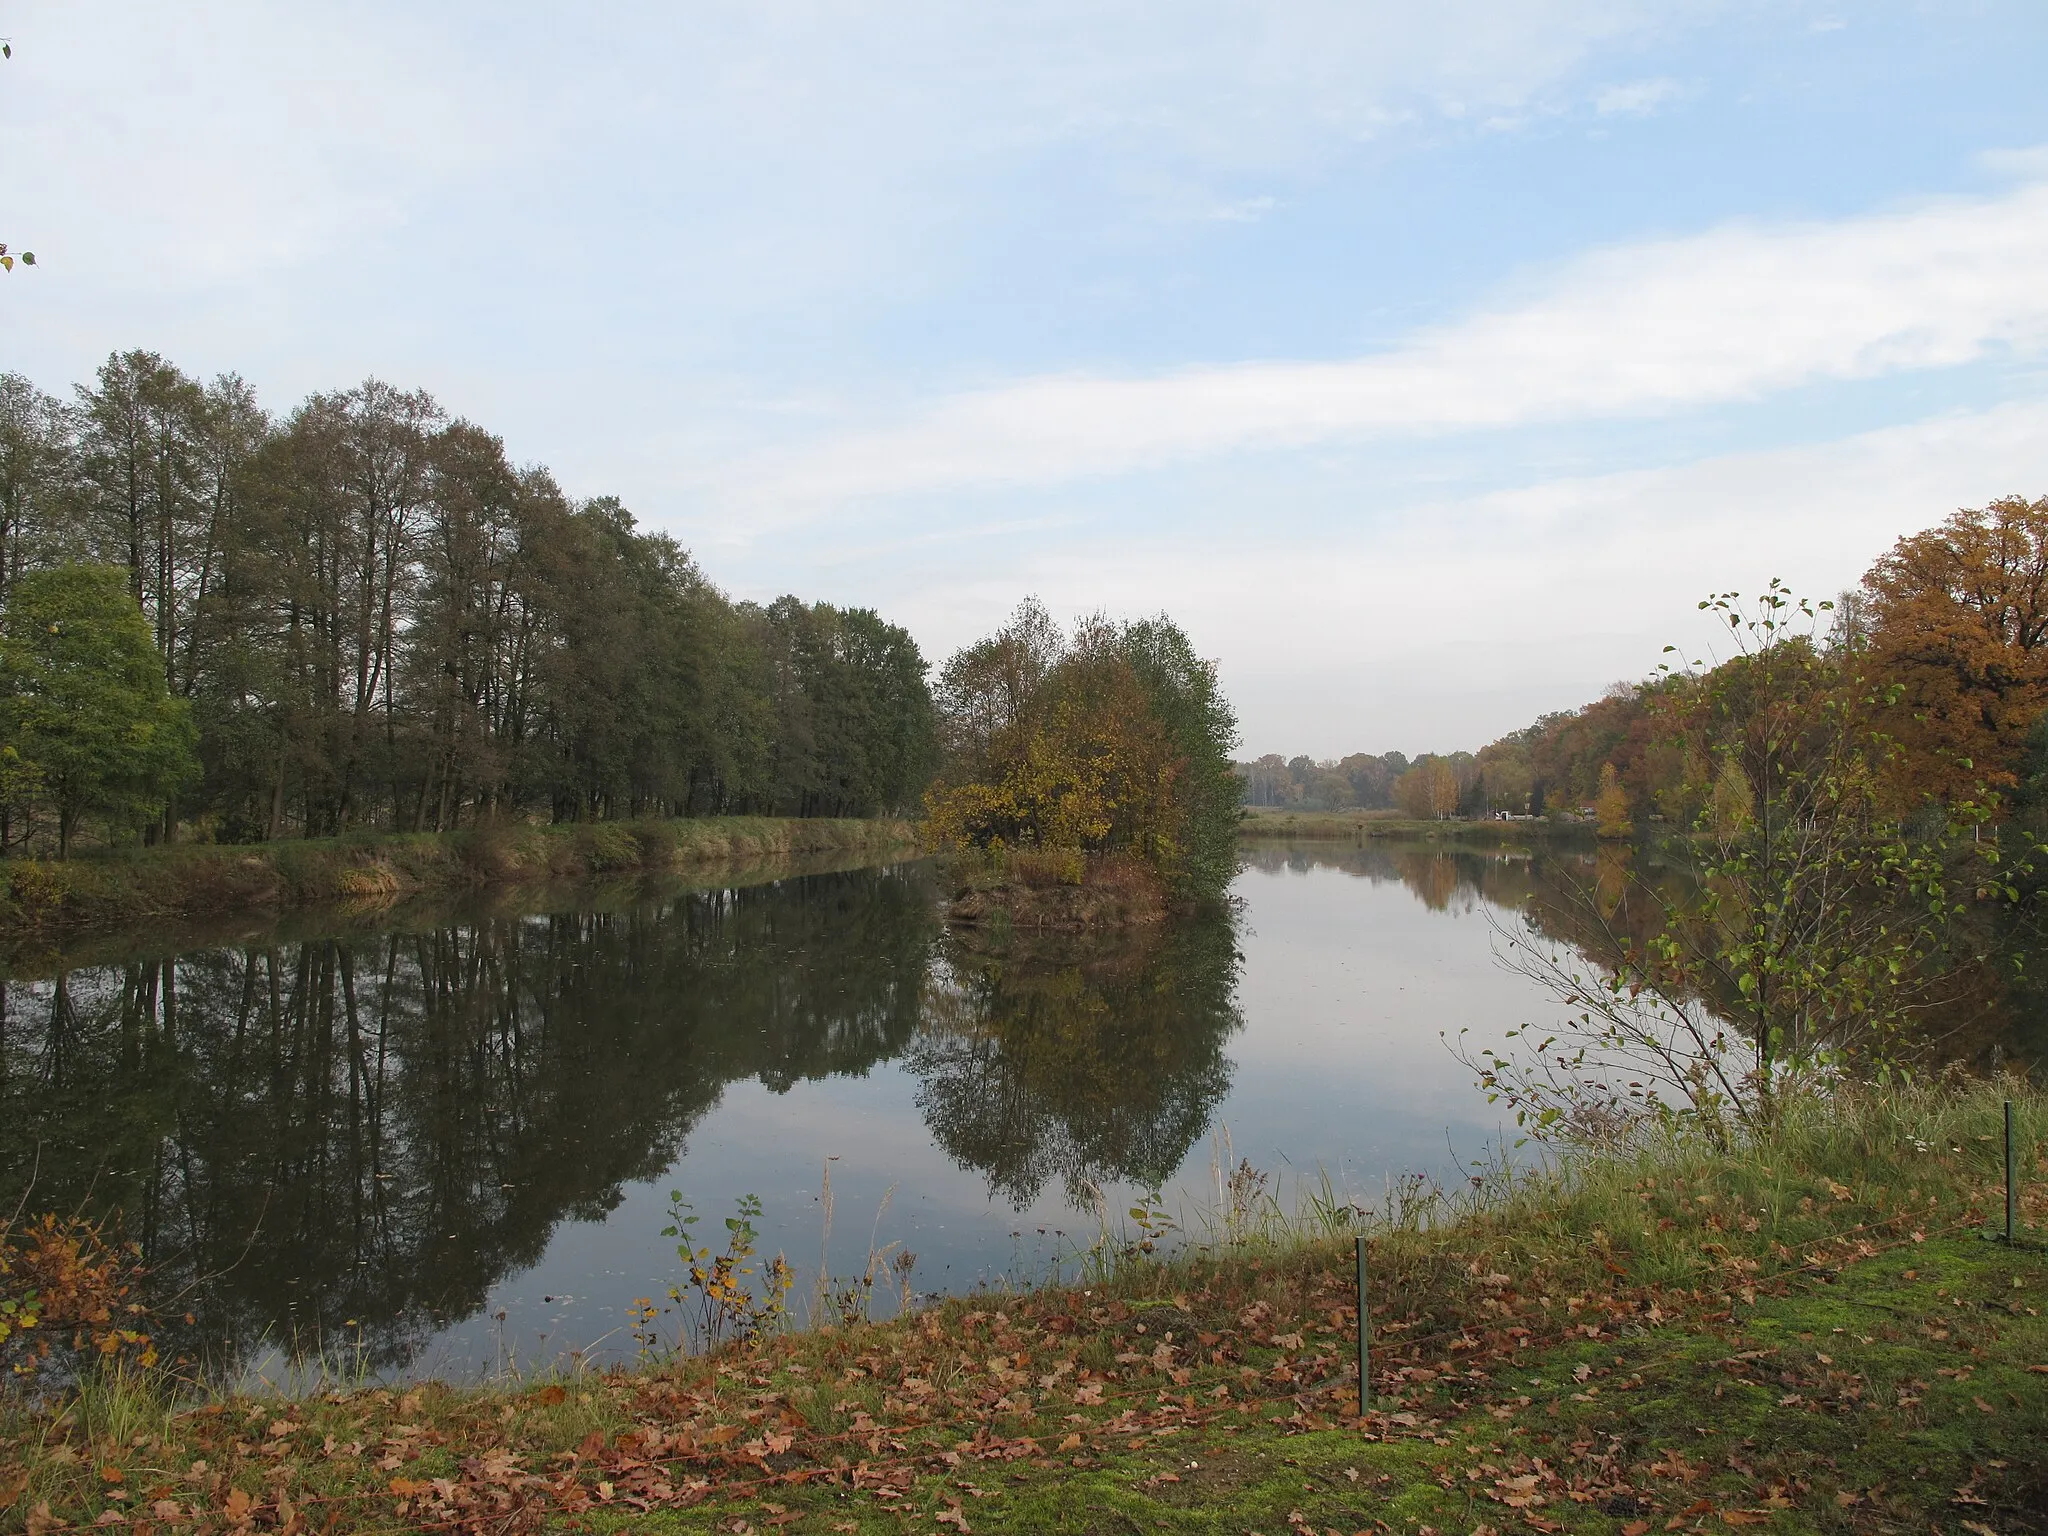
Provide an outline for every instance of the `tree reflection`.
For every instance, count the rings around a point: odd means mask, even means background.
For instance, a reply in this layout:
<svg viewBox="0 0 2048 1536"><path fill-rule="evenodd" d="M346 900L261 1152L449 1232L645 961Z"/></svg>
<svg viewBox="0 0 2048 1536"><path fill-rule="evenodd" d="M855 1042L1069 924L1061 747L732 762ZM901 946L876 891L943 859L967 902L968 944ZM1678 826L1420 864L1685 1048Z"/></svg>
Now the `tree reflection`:
<svg viewBox="0 0 2048 1536"><path fill-rule="evenodd" d="M630 1183L659 1175L728 1083L753 1077L778 1092L803 1079L861 1070L904 1049L916 1029L936 923L922 872L868 871L800 877L753 888L690 891L612 911L500 917L367 938L250 945L0 983L0 1191L11 1205L32 1182L35 1208L119 1212L165 1289L198 1318L186 1343L229 1369L255 1342L360 1350L375 1367L404 1363L436 1328L477 1311L494 1281L537 1260L559 1221L602 1216Z"/></svg>
<svg viewBox="0 0 2048 1536"><path fill-rule="evenodd" d="M1642 947L1660 933L1671 912L1685 908L1694 877L1680 844L1661 848L1557 841L1532 848L1473 849L1389 838L1360 845L1260 847L1247 851L1247 865L1268 872L1333 868L1376 883L1399 882L1434 912L1475 899L1497 910L1517 914L1534 936L1578 953L1598 969L1613 972L1628 946ZM1918 1050L1927 1065L1959 1061L1980 1070L2048 1061L2048 941L2042 914L1986 904L1955 925L1943 1006L1920 1022ZM1734 978L1728 978L1726 995L1703 999L1726 1017L1734 1014Z"/></svg>
<svg viewBox="0 0 2048 1536"><path fill-rule="evenodd" d="M1086 1204L1091 1188L1122 1181L1153 1188L1165 1182L1206 1128L1231 1079L1223 1043L1243 1023L1234 998L1239 957L1233 921L1221 916L1094 939L1013 941L993 951L955 937L944 942L945 964L935 972L925 1020L905 1063L922 1081L917 1100L935 1140L962 1165L986 1172L991 1190L1022 1211L1056 1178L1071 1205Z"/></svg>

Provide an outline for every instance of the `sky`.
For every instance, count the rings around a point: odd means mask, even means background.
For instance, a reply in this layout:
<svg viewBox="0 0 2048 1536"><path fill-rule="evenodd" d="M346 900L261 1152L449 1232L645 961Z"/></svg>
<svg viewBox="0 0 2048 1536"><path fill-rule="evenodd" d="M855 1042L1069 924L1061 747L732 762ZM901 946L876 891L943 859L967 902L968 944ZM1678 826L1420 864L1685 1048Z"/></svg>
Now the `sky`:
<svg viewBox="0 0 2048 1536"><path fill-rule="evenodd" d="M1088 3L612 4L7 0L0 4L0 237L39 262L0 276L0 367L65 392L116 349L151 348L199 377L238 371L273 411L371 376L429 391L582 496L616 494L737 598L804 597L879 609L939 661L1034 593L1062 618L1170 613L1217 664L1251 755L1468 749L1711 642L1698 599L1780 578L1818 599L1850 586L1897 538L2002 495L2048 496L2048 9L2035 0L1763 4L1605 0Z"/></svg>

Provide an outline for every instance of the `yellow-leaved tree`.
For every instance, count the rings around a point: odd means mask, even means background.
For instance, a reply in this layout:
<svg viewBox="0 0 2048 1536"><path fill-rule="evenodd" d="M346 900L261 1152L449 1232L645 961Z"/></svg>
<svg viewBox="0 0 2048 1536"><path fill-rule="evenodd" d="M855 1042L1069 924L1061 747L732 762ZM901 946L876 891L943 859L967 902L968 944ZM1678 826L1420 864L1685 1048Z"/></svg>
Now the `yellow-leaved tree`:
<svg viewBox="0 0 2048 1536"><path fill-rule="evenodd" d="M1119 627L1099 618L1083 622L1069 641L1035 600L1027 600L1000 633L955 655L943 671L938 697L946 764L926 798L926 829L936 843L997 855L1025 849L1050 860L1067 883L1081 883L1091 855L1122 855L1143 862L1175 894L1198 899L1219 897L1233 869L1238 783L1228 764L1236 727L1209 665L1196 658L1184 635L1164 617Z"/></svg>
<svg viewBox="0 0 2048 1536"><path fill-rule="evenodd" d="M1628 799L1614 764L1610 761L1602 764L1594 806L1597 835L1602 838L1625 838L1631 835L1632 823Z"/></svg>

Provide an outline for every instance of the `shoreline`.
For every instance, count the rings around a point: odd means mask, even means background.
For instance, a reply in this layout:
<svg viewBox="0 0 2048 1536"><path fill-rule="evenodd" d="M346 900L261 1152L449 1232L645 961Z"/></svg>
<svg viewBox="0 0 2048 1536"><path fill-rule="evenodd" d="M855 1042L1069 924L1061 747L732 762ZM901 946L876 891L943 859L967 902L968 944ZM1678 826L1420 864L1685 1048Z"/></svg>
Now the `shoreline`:
<svg viewBox="0 0 2048 1536"><path fill-rule="evenodd" d="M1376 839L1410 839L1508 846L1520 842L1592 842L1597 838L1592 822L1554 822L1544 819L1509 821L1467 819L1423 820L1385 815L1381 812L1301 811L1250 807L1236 829L1239 841L1341 841L1359 844Z"/></svg>
<svg viewBox="0 0 2048 1536"><path fill-rule="evenodd" d="M0 944L70 940L134 923L270 916L328 905L372 909L417 897L645 874L658 874L826 854L914 855L923 851L913 823L892 819L714 817L531 825L493 825L447 833L367 834L234 845L188 844L78 856L66 862L0 860Z"/></svg>
<svg viewBox="0 0 2048 1536"><path fill-rule="evenodd" d="M950 1298L891 1322L843 1321L703 1354L653 1353L631 1369L558 1371L470 1386L371 1387L328 1378L303 1397L174 1389L138 1374L93 1376L60 1407L0 1409L0 1507L40 1531L120 1517L165 1531L232 1528L467 1529L736 1529L901 1531L906 1514L976 1532L1100 1529L1090 1511L1114 1510L1143 1530L1473 1529L1475 1522L1604 1536L1683 1526L1705 1512L1784 1530L1848 1530L1950 1519L1954 1489L1996 1530L2024 1529L2044 1485L2026 1448L2048 1438L2042 1225L2048 1221L2048 1097L2010 1081L1868 1093L1803 1105L1761 1145L1725 1152L1691 1142L1572 1156L1546 1173L1357 1216L1345 1205L1245 1209L1182 1254L1154 1253L1150 1227L1105 1229L1086 1277L1071 1285ZM2023 1243L2010 1248L1982 1236L1997 1211L1993 1133L2002 1095L2018 1100L2023 1140ZM1359 1412L1351 1233L1363 1225L1373 1248L1373 1399Z"/></svg>

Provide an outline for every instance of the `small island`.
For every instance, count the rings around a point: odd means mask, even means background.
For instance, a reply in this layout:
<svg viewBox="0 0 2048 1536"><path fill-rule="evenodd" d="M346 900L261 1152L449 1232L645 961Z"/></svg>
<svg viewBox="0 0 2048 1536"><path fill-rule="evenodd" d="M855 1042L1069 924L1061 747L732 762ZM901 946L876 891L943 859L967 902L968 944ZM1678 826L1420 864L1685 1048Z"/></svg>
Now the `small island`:
<svg viewBox="0 0 2048 1536"><path fill-rule="evenodd" d="M1065 635L1037 599L1025 599L1002 630L951 657L935 692L945 762L924 803L929 843L946 855L953 893L946 915L955 927L1072 931L1144 924L1220 902L1236 866L1235 841L1242 782L1232 770L1236 717L1217 686L1214 665L1198 657L1184 632L1165 614L1121 625L1095 615Z"/></svg>

